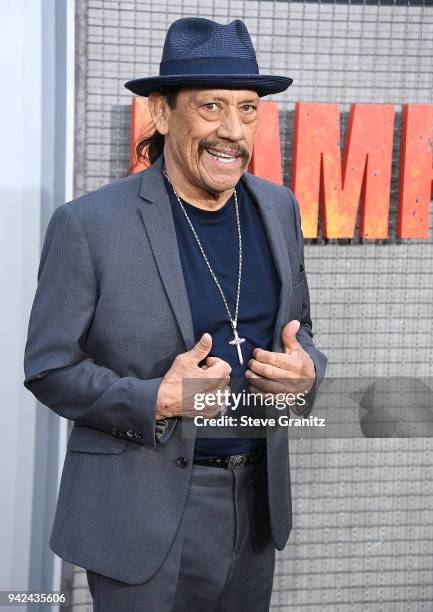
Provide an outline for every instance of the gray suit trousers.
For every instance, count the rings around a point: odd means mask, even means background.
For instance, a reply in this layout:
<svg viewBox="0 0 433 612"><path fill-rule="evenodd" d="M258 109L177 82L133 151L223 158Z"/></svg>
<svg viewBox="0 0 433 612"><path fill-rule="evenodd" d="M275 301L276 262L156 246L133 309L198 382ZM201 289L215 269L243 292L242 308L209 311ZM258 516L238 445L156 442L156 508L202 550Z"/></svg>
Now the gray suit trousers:
<svg viewBox="0 0 433 612"><path fill-rule="evenodd" d="M194 465L192 473L192 483L181 523L167 556L159 571L148 581L142 584L132 585L114 580L87 570L87 579L93 599L95 612L200 612L237 612L245 609L251 612L268 612L270 603L275 563L275 548L271 539L267 494L266 454L263 454L258 463L245 467L227 469Z"/></svg>

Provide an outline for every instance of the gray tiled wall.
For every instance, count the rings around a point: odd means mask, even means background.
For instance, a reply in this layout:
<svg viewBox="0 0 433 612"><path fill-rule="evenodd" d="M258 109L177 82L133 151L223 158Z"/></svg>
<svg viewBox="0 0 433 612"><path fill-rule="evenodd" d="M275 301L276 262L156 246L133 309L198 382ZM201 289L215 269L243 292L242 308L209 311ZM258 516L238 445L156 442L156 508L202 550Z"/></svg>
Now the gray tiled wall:
<svg viewBox="0 0 433 612"><path fill-rule="evenodd" d="M395 229L400 108L403 103L433 103L433 6L384 6L319 3L219 0L119 1L77 0L76 155L75 178L77 196L127 174L129 148L130 93L122 86L127 79L158 73L162 45L168 25L179 16L201 15L225 22L237 17L245 21L252 35L262 73L287 74L295 80L286 93L267 98L279 101L281 112L281 131L285 180L290 182L291 142L294 103L298 100L338 102L341 106L343 136L350 102L395 103L397 112L390 229ZM272 609L306 612L433 611L433 442L429 439L354 439L292 440L291 451L295 526L286 549L278 555ZM433 370L433 246L432 239L383 243L307 244L305 251L316 343L329 356L328 375L333 377L366 376L429 376ZM74 567L77 611L91 609L83 571Z"/></svg>

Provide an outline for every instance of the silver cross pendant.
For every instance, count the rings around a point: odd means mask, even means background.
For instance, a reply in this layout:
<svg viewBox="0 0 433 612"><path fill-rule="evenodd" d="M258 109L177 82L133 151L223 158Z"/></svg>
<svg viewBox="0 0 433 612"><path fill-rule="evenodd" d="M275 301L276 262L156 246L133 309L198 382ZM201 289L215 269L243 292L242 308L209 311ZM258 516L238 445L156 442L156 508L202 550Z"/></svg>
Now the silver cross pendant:
<svg viewBox="0 0 433 612"><path fill-rule="evenodd" d="M241 364L243 364L243 358L241 349L240 345L244 342L245 342L245 338L239 337L238 332L237 334L236 324L232 323L234 338L228 342L231 345L235 345L237 350L240 365Z"/></svg>

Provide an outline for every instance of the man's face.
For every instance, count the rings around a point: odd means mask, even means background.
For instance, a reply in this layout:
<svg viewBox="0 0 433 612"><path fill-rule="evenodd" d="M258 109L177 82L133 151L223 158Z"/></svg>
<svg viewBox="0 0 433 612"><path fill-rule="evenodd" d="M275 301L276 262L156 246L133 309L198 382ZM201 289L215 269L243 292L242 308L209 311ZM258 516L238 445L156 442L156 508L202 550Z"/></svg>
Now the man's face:
<svg viewBox="0 0 433 612"><path fill-rule="evenodd" d="M255 90L205 89L186 89L179 92L176 102L176 108L172 109L166 104L166 124L165 145L177 168L186 180L201 188L214 193L219 193L234 188L242 174L247 168L251 158L255 134L258 126L258 109L260 98Z"/></svg>

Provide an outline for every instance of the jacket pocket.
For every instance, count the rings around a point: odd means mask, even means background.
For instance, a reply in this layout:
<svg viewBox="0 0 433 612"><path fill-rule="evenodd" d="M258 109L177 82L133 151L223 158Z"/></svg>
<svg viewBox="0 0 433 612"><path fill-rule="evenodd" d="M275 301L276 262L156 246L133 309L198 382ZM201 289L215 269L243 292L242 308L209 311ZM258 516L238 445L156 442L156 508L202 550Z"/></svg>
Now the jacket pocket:
<svg viewBox="0 0 433 612"><path fill-rule="evenodd" d="M107 454L119 454L124 452L128 444L128 440L118 438L108 433L92 428L74 425L67 446L67 451L94 453Z"/></svg>
<svg viewBox="0 0 433 612"><path fill-rule="evenodd" d="M297 272L291 275L291 277L292 289L296 288L304 282L306 278L305 270L303 265L301 263L301 269Z"/></svg>

